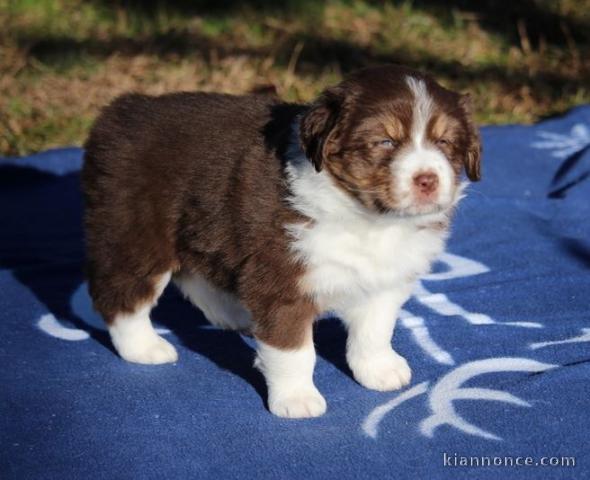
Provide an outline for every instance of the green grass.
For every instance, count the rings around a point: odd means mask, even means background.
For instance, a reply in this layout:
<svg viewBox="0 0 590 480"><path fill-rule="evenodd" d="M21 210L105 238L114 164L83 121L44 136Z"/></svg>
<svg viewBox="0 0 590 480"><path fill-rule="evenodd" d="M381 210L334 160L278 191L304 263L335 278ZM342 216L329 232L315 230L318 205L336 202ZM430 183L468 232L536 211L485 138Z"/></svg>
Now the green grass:
<svg viewBox="0 0 590 480"><path fill-rule="evenodd" d="M328 85L338 81L348 71L374 63L395 62L430 71L449 88L473 92L478 120L482 123L531 122L566 110L574 105L590 101L590 18L580 15L590 11L590 0L462 0L440 1L330 0L323 2L309 0L236 2L229 0L116 1L82 0L0 0L0 143L0 155L22 154L60 145L81 144L98 110L115 96L129 90L153 93L196 89L243 93L257 87L272 85L285 100L308 101Z"/></svg>

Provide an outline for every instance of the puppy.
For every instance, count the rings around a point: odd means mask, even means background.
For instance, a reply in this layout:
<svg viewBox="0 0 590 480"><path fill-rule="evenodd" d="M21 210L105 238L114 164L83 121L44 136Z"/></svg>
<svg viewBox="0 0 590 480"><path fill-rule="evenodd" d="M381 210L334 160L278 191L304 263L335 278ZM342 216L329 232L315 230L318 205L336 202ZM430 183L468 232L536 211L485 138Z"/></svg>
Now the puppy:
<svg viewBox="0 0 590 480"><path fill-rule="evenodd" d="M358 71L308 105L289 104L265 95L234 96L208 93L177 93L154 97L130 93L117 99L102 112L87 139L83 177L89 288L96 310L105 318L115 350L127 361L154 365L178 360L176 349L153 330L149 314L171 278L214 326L252 332L257 341L256 365L267 379L269 411L281 417L314 417L325 413L327 403L312 382L316 356L311 335L314 318L330 309L341 318L348 330L347 360L355 379L365 387L382 391L399 389L410 382L411 371L406 361L392 349L391 340L398 311L410 295L416 278L428 271L431 263L444 248L452 212L462 194L461 170L473 181L480 179L480 140L472 118L469 97L442 88L428 75L400 66L381 66Z"/></svg>

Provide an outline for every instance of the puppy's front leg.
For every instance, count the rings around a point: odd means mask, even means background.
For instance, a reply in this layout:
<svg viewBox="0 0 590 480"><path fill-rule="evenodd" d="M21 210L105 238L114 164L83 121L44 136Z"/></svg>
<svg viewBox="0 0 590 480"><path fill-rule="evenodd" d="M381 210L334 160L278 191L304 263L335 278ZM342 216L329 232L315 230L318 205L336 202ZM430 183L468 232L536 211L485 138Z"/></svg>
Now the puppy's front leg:
<svg viewBox="0 0 590 480"><path fill-rule="evenodd" d="M405 359L394 351L391 345L391 341L395 324L400 307L407 299L410 293L410 288L395 292L388 291L372 295L359 304L349 306L338 311L348 329L347 354L347 360L355 378L359 383L367 388L383 391L399 389L408 384L411 378L411 371Z"/></svg>
<svg viewBox="0 0 590 480"><path fill-rule="evenodd" d="M310 321L304 334L302 343L294 348L279 348L258 339L257 356L255 366L262 372L265 377L268 388L268 405L271 412L277 416L291 418L303 418L321 416L326 410L326 404L325 400L313 383L313 374L316 358L312 337L312 325Z"/></svg>

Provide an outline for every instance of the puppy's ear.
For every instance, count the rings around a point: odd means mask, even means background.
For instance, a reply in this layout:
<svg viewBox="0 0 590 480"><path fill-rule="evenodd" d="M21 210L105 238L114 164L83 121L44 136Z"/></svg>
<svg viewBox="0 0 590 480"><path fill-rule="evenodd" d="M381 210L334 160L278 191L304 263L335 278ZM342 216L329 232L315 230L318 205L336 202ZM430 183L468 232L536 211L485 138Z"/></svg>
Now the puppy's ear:
<svg viewBox="0 0 590 480"><path fill-rule="evenodd" d="M334 128L336 123L342 106L343 96L341 90L336 87L325 91L322 94L309 108L300 120L300 138L301 146L306 156L312 162L317 172L321 171L323 162L326 152L326 146L328 137Z"/></svg>
<svg viewBox="0 0 590 480"><path fill-rule="evenodd" d="M471 96L468 94L463 94L460 99L460 104L465 114L467 134L467 141L464 159L464 165L467 176L471 181L479 181L481 178L481 156L482 148L478 129L473 120L473 110Z"/></svg>

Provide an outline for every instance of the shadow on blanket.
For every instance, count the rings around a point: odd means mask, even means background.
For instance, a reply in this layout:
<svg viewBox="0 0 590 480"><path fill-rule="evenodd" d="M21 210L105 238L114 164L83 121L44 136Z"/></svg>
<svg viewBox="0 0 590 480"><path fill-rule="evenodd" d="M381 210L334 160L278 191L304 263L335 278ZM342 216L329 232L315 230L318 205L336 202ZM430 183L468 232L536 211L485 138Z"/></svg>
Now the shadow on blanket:
<svg viewBox="0 0 590 480"><path fill-rule="evenodd" d="M56 175L28 167L4 166L0 168L0 188L4 191L19 190L24 201L7 220L0 232L0 245L18 245L19 256L15 259L13 248L9 253L0 251L0 268L13 269L14 276L34 294L55 317L87 332L94 340L115 353L106 331L89 324L72 312L71 301L73 294L84 281L83 266L84 259L81 222L82 216L82 205L79 184L79 174ZM241 377L252 386L262 398L266 398L266 388L261 374L253 368L254 350L236 333L214 329L208 323L202 313L183 300L175 288L169 287L153 313L155 322L171 329L183 344L191 350L207 358L221 368ZM27 190L27 196L22 195L23 190Z"/></svg>
<svg viewBox="0 0 590 480"><path fill-rule="evenodd" d="M55 317L89 334L91 338L115 354L107 332L86 322L72 310L72 296L84 281L83 265L84 257L82 225L82 205L78 172L59 175L41 171L30 167L9 165L0 167L0 189L18 191L24 200L8 219L0 232L0 245L18 245L19 256L15 258L14 249L0 253L0 268L12 269L14 276L34 294ZM266 388L263 377L253 366L255 351L238 333L220 330L211 326L200 311L184 300L175 287L168 287L160 302L153 312L153 319L160 325L170 329L188 349L208 359L219 367L240 377L250 384L262 399L266 399ZM316 340L318 344L318 354L351 378L351 373L346 363L344 350L346 341L344 329L336 319L316 323ZM26 190L27 196L21 193Z"/></svg>

